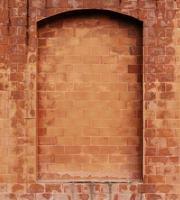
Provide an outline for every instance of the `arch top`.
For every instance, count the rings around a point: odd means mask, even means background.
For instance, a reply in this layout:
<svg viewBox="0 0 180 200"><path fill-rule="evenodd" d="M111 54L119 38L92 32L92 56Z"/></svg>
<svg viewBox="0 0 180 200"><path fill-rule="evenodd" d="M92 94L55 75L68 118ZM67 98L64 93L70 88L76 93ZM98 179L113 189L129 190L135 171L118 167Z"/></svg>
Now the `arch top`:
<svg viewBox="0 0 180 200"><path fill-rule="evenodd" d="M107 9L103 9L95 8L92 9L85 8L81 9L69 10L58 13L44 18L37 21L37 25L40 26L41 26L50 22L56 19L60 19L59 18L73 15L80 14L97 14L99 13L104 14L118 18L120 17L122 19L130 20L130 21L140 25L144 24L143 23L143 21L139 19L129 15L119 12Z"/></svg>

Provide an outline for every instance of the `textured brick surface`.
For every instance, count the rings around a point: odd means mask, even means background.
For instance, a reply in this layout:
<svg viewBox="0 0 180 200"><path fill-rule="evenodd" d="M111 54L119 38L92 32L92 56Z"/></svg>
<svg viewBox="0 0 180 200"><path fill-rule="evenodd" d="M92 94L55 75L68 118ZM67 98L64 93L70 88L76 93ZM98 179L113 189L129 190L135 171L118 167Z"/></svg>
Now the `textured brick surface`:
<svg viewBox="0 0 180 200"><path fill-rule="evenodd" d="M179 93L180 85L180 72L179 68L180 64L180 0L120 0L52 0L0 0L0 112L0 199L5 200L15 200L68 199L95 199L132 200L136 199L153 200L180 200L179 152L180 118L180 97ZM37 95L36 80L39 89L39 78L41 74L39 70L38 50L37 35L38 37L37 23L40 19L47 18L52 15L60 14L65 11L77 9L89 9L89 8L113 10L113 11L135 17L143 22L143 134L143 178L142 182L120 183L82 183L46 183L37 181L38 173L46 169L40 169L37 158L41 151L36 147L40 144L37 135L44 134L43 131L37 131L37 108L40 109L37 105L39 99ZM127 68L129 74L133 75L133 72L139 72L137 67L133 66ZM104 41L99 50L104 51ZM98 59L90 60L98 65ZM110 56L103 62L110 62ZM126 15L121 21L127 22ZM79 61L72 58L73 63ZM98 125L94 122L93 129ZM136 52L133 47L130 52ZM52 140L47 140L47 142L55 142ZM45 25L45 20L40 22ZM118 172L119 178L122 173ZM43 40L39 45L43 45ZM90 61L89 58L84 61ZM49 102L45 101L43 105ZM134 34L133 30L130 35ZM95 69L97 74L98 68ZM120 52L116 52L120 56Z"/></svg>
<svg viewBox="0 0 180 200"><path fill-rule="evenodd" d="M141 155L142 137L142 56L142 31L141 26L129 20L125 21L98 13L93 15L94 12L81 15L74 14L59 20L53 21L44 26L39 28L39 53L38 76L38 124L39 164L40 178L44 179L73 178L115 178L134 179L141 178L141 171L142 159Z"/></svg>

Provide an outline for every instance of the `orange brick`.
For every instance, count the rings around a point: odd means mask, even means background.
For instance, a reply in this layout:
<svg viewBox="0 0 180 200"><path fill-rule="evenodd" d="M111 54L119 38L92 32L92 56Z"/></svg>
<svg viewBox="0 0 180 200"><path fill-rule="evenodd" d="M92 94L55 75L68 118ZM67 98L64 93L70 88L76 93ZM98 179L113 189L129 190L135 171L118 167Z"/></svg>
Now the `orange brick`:
<svg viewBox="0 0 180 200"><path fill-rule="evenodd" d="M83 152L86 154L99 154L100 152L100 147L95 145L91 146L87 146L83 147Z"/></svg>
<svg viewBox="0 0 180 200"><path fill-rule="evenodd" d="M45 137L41 136L43 137L39 137L39 144L46 145L53 145L57 144L57 138L55 137Z"/></svg>
<svg viewBox="0 0 180 200"><path fill-rule="evenodd" d="M55 155L54 162L57 163L71 163L72 161L72 156L70 155Z"/></svg>
<svg viewBox="0 0 180 200"><path fill-rule="evenodd" d="M72 158L73 162L78 163L82 163L83 164L91 162L90 161L90 159L88 155L72 155Z"/></svg>
<svg viewBox="0 0 180 200"><path fill-rule="evenodd" d="M126 162L126 157L124 156L120 156L112 155L112 157L111 155L109 159L110 161L108 162L117 163L122 163Z"/></svg>
<svg viewBox="0 0 180 200"><path fill-rule="evenodd" d="M165 182L164 177L165 176L157 175L149 175L148 178L148 182L151 183L164 183Z"/></svg>
<svg viewBox="0 0 180 200"><path fill-rule="evenodd" d="M68 146L66 147L65 145L65 154L79 154L83 151L81 149L83 148L80 146ZM56 151L55 150L55 152L56 152Z"/></svg>
<svg viewBox="0 0 180 200"><path fill-rule="evenodd" d="M44 186L40 184L32 184L28 187L30 188L28 189L30 193L43 193L44 191Z"/></svg>

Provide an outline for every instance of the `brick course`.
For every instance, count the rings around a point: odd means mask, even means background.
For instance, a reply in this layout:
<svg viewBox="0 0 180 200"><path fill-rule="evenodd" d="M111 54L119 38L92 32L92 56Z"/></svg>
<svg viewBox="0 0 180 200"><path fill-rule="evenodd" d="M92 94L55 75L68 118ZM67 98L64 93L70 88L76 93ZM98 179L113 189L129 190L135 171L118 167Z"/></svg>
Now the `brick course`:
<svg viewBox="0 0 180 200"><path fill-rule="evenodd" d="M158 199L167 200L176 200L180 199L179 160L179 125L180 119L179 114L180 110L179 79L179 51L180 39L179 35L180 7L180 0L109 0L105 1L101 0L94 1L86 0L9 0L0 0L0 7L0 98L0 132L1 136L0 141L0 199L27 199L31 200L40 199L111 199L116 200L139 199L154 200ZM61 16L63 12L77 9L105 9L109 10L133 17L143 22L143 107L139 107L143 112L143 178L141 182L117 183L97 183L60 183L55 181L54 183L38 181L38 173L45 169L39 169L39 161L37 157L39 153L38 146L41 147L41 140L37 140L37 136L43 137L46 131L42 129L37 131L37 109L39 115L37 88L39 91L39 68L38 45L46 45L47 40L41 40L37 44L38 33L42 30L37 28L37 22L44 24L49 21L49 17L58 14L57 18ZM105 66L112 62L114 57L104 57L102 61L97 54L95 57L87 57L83 64L91 62L97 64L101 63ZM130 76L139 71L137 66L133 63L127 69ZM85 98L85 95L70 94L69 98ZM129 53L136 54L140 52L135 48L130 48ZM79 58L71 57L71 63L79 62ZM54 32L44 33L48 38L53 36ZM106 53L106 48L103 48L104 42L101 49L95 49ZM65 85L58 85L59 90L64 89ZM125 16L121 20L127 23L127 16ZM54 140L43 141L54 144ZM58 145L56 151L57 152L62 151ZM135 35L134 31L130 31L129 35ZM127 66L127 62L124 59L119 62L124 62ZM118 49L118 54L120 55L122 49ZM98 67L94 68L97 74ZM57 24L52 29L57 29ZM66 34L70 37L71 32ZM67 147L66 151L72 150ZM63 79L66 77L62 76L59 78ZM46 54L47 48L43 54ZM119 171L119 178L121 174Z"/></svg>

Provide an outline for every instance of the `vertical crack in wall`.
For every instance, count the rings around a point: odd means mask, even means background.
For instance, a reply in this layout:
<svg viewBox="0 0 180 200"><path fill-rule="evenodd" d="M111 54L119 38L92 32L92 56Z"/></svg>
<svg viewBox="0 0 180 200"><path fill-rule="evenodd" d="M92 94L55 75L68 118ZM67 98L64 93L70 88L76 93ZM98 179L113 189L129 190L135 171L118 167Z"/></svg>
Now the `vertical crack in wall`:
<svg viewBox="0 0 180 200"><path fill-rule="evenodd" d="M156 5L156 9L158 9L158 0L155 0L155 5L156 3L155 7Z"/></svg>
<svg viewBox="0 0 180 200"><path fill-rule="evenodd" d="M27 3L26 9L27 7L26 13L27 11L26 16L26 44L28 48L29 42L29 0L27 0L26 4Z"/></svg>
<svg viewBox="0 0 180 200"><path fill-rule="evenodd" d="M7 27L8 31L8 34L10 34L10 29L11 23L10 10L10 0L8 0L8 23Z"/></svg>

